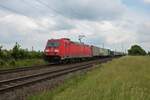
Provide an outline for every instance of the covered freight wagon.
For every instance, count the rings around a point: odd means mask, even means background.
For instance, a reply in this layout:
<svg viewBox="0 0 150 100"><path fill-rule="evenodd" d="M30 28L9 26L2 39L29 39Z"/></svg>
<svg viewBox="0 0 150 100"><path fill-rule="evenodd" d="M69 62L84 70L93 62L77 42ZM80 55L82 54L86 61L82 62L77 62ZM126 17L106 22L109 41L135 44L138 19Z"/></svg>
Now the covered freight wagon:
<svg viewBox="0 0 150 100"><path fill-rule="evenodd" d="M110 56L111 53L109 49L101 48L94 46L92 46L92 53L94 57L101 57Z"/></svg>

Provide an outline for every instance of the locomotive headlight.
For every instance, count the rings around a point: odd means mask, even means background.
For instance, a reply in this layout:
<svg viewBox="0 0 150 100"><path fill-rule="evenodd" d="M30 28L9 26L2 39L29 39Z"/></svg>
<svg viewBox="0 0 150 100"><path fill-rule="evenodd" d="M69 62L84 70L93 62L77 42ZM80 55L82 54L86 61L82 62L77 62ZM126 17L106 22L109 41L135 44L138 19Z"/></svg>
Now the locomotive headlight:
<svg viewBox="0 0 150 100"><path fill-rule="evenodd" d="M45 52L49 52L51 50L47 49L46 48Z"/></svg>
<svg viewBox="0 0 150 100"><path fill-rule="evenodd" d="M57 49L55 49L54 52L58 53L60 51Z"/></svg>

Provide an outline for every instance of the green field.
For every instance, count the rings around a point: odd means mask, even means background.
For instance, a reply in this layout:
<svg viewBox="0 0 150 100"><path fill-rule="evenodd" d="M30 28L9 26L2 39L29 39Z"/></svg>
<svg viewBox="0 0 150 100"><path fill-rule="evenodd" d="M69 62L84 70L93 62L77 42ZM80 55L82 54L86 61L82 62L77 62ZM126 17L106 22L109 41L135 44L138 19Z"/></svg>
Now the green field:
<svg viewBox="0 0 150 100"><path fill-rule="evenodd" d="M119 58L105 64L99 65L100 67L97 68L87 73L87 74L75 76L74 78L67 81L62 85L52 91L46 92L33 96L28 97L28 100L150 100L150 57L146 56L145 57L140 56L136 57L127 56L125 57Z"/></svg>
<svg viewBox="0 0 150 100"><path fill-rule="evenodd" d="M0 70L8 69L17 68L24 67L28 67L36 65L42 65L47 63L42 59L26 59L24 60L19 60L15 61L17 60L11 60L6 62L2 62L4 63L0 65Z"/></svg>

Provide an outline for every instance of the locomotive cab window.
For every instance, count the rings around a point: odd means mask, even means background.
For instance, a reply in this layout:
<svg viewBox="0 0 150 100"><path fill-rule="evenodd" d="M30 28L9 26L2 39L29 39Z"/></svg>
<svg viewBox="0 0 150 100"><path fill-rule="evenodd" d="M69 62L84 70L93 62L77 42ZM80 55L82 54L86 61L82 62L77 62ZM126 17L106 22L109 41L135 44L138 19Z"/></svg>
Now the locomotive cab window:
<svg viewBox="0 0 150 100"><path fill-rule="evenodd" d="M47 47L57 47L61 44L58 42L48 42L47 45Z"/></svg>

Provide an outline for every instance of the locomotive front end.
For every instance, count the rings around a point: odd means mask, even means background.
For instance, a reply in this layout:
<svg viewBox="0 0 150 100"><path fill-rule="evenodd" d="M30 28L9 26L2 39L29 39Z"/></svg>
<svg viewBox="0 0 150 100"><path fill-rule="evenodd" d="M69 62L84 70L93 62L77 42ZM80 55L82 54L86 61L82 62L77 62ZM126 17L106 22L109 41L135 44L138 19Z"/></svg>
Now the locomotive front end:
<svg viewBox="0 0 150 100"><path fill-rule="evenodd" d="M61 60L60 51L60 44L61 44L59 40L55 40L51 39L53 40L48 40L46 47L44 51L44 53L45 57L44 57L46 61L53 62L59 62Z"/></svg>

